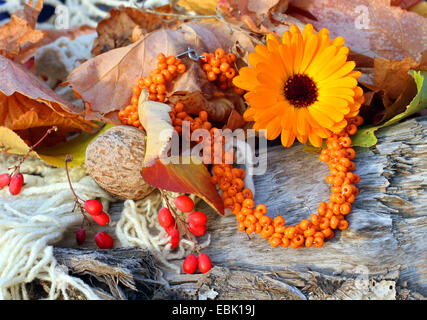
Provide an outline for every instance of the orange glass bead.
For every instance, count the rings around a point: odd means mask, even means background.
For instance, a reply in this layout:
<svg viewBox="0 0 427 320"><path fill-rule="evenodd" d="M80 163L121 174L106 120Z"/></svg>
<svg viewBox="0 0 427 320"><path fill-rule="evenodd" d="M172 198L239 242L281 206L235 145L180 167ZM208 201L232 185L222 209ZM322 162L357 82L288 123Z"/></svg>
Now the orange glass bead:
<svg viewBox="0 0 427 320"><path fill-rule="evenodd" d="M220 59L224 57L225 56L225 52L224 49L220 48L219 48L215 50L215 57L218 59Z"/></svg>
<svg viewBox="0 0 427 320"><path fill-rule="evenodd" d="M176 61L176 57L174 56L169 56L166 61L167 64L169 65L173 65Z"/></svg>
<svg viewBox="0 0 427 320"><path fill-rule="evenodd" d="M324 245L324 241L323 238L319 237L315 237L313 242L315 246L319 248L323 246Z"/></svg>
<svg viewBox="0 0 427 320"><path fill-rule="evenodd" d="M332 229L336 229L338 225L339 221L337 217L335 216L333 216L330 220L330 228ZM326 233L325 236L327 237Z"/></svg>
<svg viewBox="0 0 427 320"><path fill-rule="evenodd" d="M284 226L285 224L285 219L281 216L276 216L273 220L273 224L275 227L280 226Z"/></svg>
<svg viewBox="0 0 427 320"><path fill-rule="evenodd" d="M339 225L338 223L338 228L339 230L343 230L347 229L349 224L348 223L346 220L340 220Z"/></svg>
<svg viewBox="0 0 427 320"><path fill-rule="evenodd" d="M243 193L244 198L253 199L253 194L251 190L247 188L246 188L242 190L242 195Z"/></svg>
<svg viewBox="0 0 427 320"><path fill-rule="evenodd" d="M277 237L271 237L270 236L269 241L272 247L276 247L278 246L282 243L282 239ZM261 232L262 234L262 231Z"/></svg>
<svg viewBox="0 0 427 320"><path fill-rule="evenodd" d="M260 212L262 214L266 214L267 212L267 207L263 204L258 204L255 209L256 212Z"/></svg>
<svg viewBox="0 0 427 320"><path fill-rule="evenodd" d="M229 68L225 74L228 79L231 79L235 77L236 73L235 69L231 68Z"/></svg>
<svg viewBox="0 0 427 320"><path fill-rule="evenodd" d="M269 238L274 232L274 227L271 225L264 225L262 229L260 234L262 238Z"/></svg>
<svg viewBox="0 0 427 320"><path fill-rule="evenodd" d="M309 220L305 219L303 219L299 224L300 229L303 231L307 230L310 227L311 223Z"/></svg>
<svg viewBox="0 0 427 320"><path fill-rule="evenodd" d="M245 231L246 228L243 222L239 222L238 226L238 230L241 231Z"/></svg>
<svg viewBox="0 0 427 320"><path fill-rule="evenodd" d="M285 248L287 248L290 244L290 240L288 238L284 237L283 236L281 246Z"/></svg>
<svg viewBox="0 0 427 320"><path fill-rule="evenodd" d="M346 215L350 213L352 206L350 203L346 202L344 202L344 203L340 205L340 209L339 211L342 215Z"/></svg>
<svg viewBox="0 0 427 320"><path fill-rule="evenodd" d="M265 215L259 219L259 223L264 227L265 226L270 225L272 224L272 220L271 217Z"/></svg>
<svg viewBox="0 0 427 320"><path fill-rule="evenodd" d="M185 72L186 70L186 66L184 64L181 64L177 65L177 72L181 74Z"/></svg>
<svg viewBox="0 0 427 320"><path fill-rule="evenodd" d="M210 71L207 73L207 77L209 81L215 81L217 79L217 75L212 71Z"/></svg>
<svg viewBox="0 0 427 320"><path fill-rule="evenodd" d="M242 204L242 206L248 208L252 209L253 208L255 204L253 200L248 198L249 199L245 199Z"/></svg>

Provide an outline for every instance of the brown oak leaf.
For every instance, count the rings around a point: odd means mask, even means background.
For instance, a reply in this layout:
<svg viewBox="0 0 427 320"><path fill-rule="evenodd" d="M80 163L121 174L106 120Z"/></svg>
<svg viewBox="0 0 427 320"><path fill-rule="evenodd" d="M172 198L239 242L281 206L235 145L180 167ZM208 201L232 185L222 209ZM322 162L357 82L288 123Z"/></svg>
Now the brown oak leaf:
<svg viewBox="0 0 427 320"><path fill-rule="evenodd" d="M41 44L46 34L40 30L35 29L36 22L43 5L43 0L39 0L35 3L35 7L33 9L33 1L30 0L28 4L25 3L23 9L12 13L10 21L0 27L0 54L17 62L22 63L27 60L29 52L34 52L35 48Z"/></svg>
<svg viewBox="0 0 427 320"><path fill-rule="evenodd" d="M362 113L367 121L374 124L378 124L389 119L398 114L406 110L407 106L417 93L417 88L414 79L409 73L410 70L427 71L427 62L422 57L419 63L408 57L401 60L390 60L378 57L374 57L374 85L365 84L371 91L365 93L365 107L362 108Z"/></svg>
<svg viewBox="0 0 427 320"><path fill-rule="evenodd" d="M0 126L4 126L19 133L25 139L30 139L31 142L36 141L38 134L44 134L44 128L56 125L59 129L55 135L64 138L67 132L78 132L82 130L90 132L99 127L94 123L86 120L80 115L73 110L73 106L57 94L38 78L25 68L0 55Z"/></svg>
<svg viewBox="0 0 427 320"><path fill-rule="evenodd" d="M257 33L263 33L273 32L282 33L288 30L288 27L292 24L296 24L301 26L301 21L285 14L289 4L290 0L239 0L235 1L229 0L219 0L219 8L230 18L238 18L250 31Z"/></svg>
<svg viewBox="0 0 427 320"><path fill-rule="evenodd" d="M389 5L391 0L292 0L290 4L303 10L313 17L312 19L305 17L304 21L312 23L317 29L328 28L332 37L342 36L353 52L372 58L376 56L392 60L401 60L408 57L418 61L420 54L427 49L427 20L415 13L406 11L399 7Z"/></svg>
<svg viewBox="0 0 427 320"><path fill-rule="evenodd" d="M110 16L98 23L96 30L98 34L98 38L94 42L92 50L92 55L98 55L115 48L126 46L140 39L144 35L163 26L167 26L169 27L178 23L177 20L168 20L157 14L146 12L137 8L125 7L121 7L117 9L114 8L110 10ZM157 9L163 12L168 10L164 9Z"/></svg>

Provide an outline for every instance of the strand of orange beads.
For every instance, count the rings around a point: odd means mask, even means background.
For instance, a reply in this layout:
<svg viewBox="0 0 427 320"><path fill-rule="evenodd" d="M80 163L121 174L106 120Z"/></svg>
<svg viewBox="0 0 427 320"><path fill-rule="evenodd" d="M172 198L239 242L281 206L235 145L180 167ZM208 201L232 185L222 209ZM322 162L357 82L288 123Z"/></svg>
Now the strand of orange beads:
<svg viewBox="0 0 427 320"><path fill-rule="evenodd" d="M184 121L189 121L190 125L190 133L198 129L204 129L209 130L212 128L212 124L208 120L208 113L205 111L200 111L198 117L193 117L184 111L184 103L178 102L172 109L169 113L173 125L175 130L178 134L182 134L182 126Z"/></svg>
<svg viewBox="0 0 427 320"><path fill-rule="evenodd" d="M226 209L230 207L238 222L238 230L245 231L248 235L254 233L259 234L263 238L268 239L272 247L281 246L285 248L290 247L295 249L303 247L322 247L325 241L334 237L336 229L343 230L348 229L348 222L344 219L350 212L354 201L359 192L356 186L360 180L360 176L354 173L356 167L353 161L356 154L355 150L351 147L351 136L357 132L357 127L363 123L363 118L357 116L348 120L348 124L344 130L338 134L334 134L326 140L327 147L320 152L319 160L328 163L331 174L326 177L326 182L332 185L330 200L319 204L317 213L313 213L309 219L304 219L296 226L285 226L285 219L281 216L277 216L273 219L267 215L267 206L263 204L255 205L252 191L244 186L245 170L234 168L229 164L213 165L211 182L219 186Z"/></svg>
<svg viewBox="0 0 427 320"><path fill-rule="evenodd" d="M183 123L185 121L189 121L190 125L190 136L196 129L202 129L209 130L210 135L205 142L203 136L195 143L210 143L211 149L210 158L204 158L210 155L203 154L203 163L228 163L233 161L236 155L231 151L226 151L222 148L225 143L225 138L220 135L219 129L213 126L208 119L208 113L205 111L200 111L198 117L192 117L184 111L184 103L178 102L169 114L176 132L181 135Z"/></svg>
<svg viewBox="0 0 427 320"><path fill-rule="evenodd" d="M206 74L209 81L213 82L216 81L218 87L224 90L230 88L234 88L235 92L240 95L244 93L244 90L235 86L232 82L232 80L237 74L237 69L235 63L237 59L233 53L228 53L226 54L224 49L218 48L212 53L203 52L201 58L203 62L202 68Z"/></svg>
<svg viewBox="0 0 427 320"><path fill-rule="evenodd" d="M130 100L130 104L126 106L123 110L119 111L118 116L122 123L142 129L142 126L139 120L138 109L138 101L142 90L146 89L149 95L148 99L154 101L165 102L166 98L165 95L167 87L167 84L176 78L178 74L183 74L186 70L186 66L183 64L181 59L174 56L170 56L166 57L163 53L159 53L157 57L158 60L157 64L157 68L150 72L148 77L138 79L137 84L132 87L133 95Z"/></svg>
<svg viewBox="0 0 427 320"><path fill-rule="evenodd" d="M177 75L185 72L186 68L179 56L187 54L190 59L196 61L200 59L205 62L202 67L206 74L209 81L217 81L217 85L223 90L233 87L236 93L242 95L245 91L233 85L232 80L237 74L237 70L235 66L236 56L232 53L225 54L224 49L220 48L216 49L214 53L203 53L200 57L194 49L189 48L186 52L176 56L170 56L166 57L163 53L159 53L157 57L158 59L157 68L150 72L148 77L138 79L137 84L132 87L133 94L129 104L123 110L119 111L118 116L122 123L143 129L139 120L138 109L138 100L143 89L147 89L149 96L149 100L161 102L165 102L166 98L165 95L168 83L175 79ZM181 111L171 113L171 118L174 113L173 124L179 134L182 130L182 121L191 121L192 132L199 128L204 128L209 130L212 126L203 116L193 118L189 115L183 112L183 105L179 103L174 107Z"/></svg>

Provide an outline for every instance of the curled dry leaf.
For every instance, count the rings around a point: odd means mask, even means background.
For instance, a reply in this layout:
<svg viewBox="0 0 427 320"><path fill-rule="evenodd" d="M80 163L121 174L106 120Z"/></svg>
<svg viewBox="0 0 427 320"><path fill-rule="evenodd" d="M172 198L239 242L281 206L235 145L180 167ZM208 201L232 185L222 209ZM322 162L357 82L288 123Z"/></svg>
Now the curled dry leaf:
<svg viewBox="0 0 427 320"><path fill-rule="evenodd" d="M58 126L59 130L51 136L62 135L64 138L67 132L77 132L81 130L89 132L98 126L92 122L86 120L81 116L73 112L71 105L57 94L44 83L30 72L21 66L0 55L0 126L4 126L19 133L20 135L25 136L32 142L37 141L45 132L45 127Z"/></svg>
<svg viewBox="0 0 427 320"><path fill-rule="evenodd" d="M427 83L425 79L427 75L427 72L423 71L412 71L411 69L410 73L414 78L417 93L410 102L404 109L404 111L396 115L390 119L383 123L379 125L365 125L359 129L357 133L352 138L352 142L353 146L367 147L371 147L377 143L377 139L375 135L376 131L384 127L386 127L414 114L421 111L427 107ZM404 99L403 99L399 103L403 103Z"/></svg>
<svg viewBox="0 0 427 320"><path fill-rule="evenodd" d="M390 99L394 100L400 95L406 84L408 80L413 79L409 74L409 70L414 69L418 69L421 65L409 57L402 60L390 60L378 57L374 58L374 67L376 87L375 89L379 89L384 90L387 95ZM427 65L423 67L427 69Z"/></svg>
<svg viewBox="0 0 427 320"><path fill-rule="evenodd" d="M28 55L34 52L35 48L42 43L45 35L41 30L36 30L35 28L38 16L43 6L43 0L38 0L35 4L35 8L31 7L34 1L30 0L28 4L24 3L24 8L13 13L9 22L0 27L0 54L17 62L22 63L28 59Z"/></svg>
<svg viewBox="0 0 427 320"><path fill-rule="evenodd" d="M172 109L169 105L162 103L148 100L148 95L145 89L141 94L138 103L138 112L141 124L146 131L147 139L145 151L144 165L152 165L157 158L162 158L167 156L168 147L174 131L169 113Z"/></svg>
<svg viewBox="0 0 427 320"><path fill-rule="evenodd" d="M126 46L142 38L142 36L163 26L170 27L179 23L175 20L169 20L159 15L147 12L137 8L123 7L116 9L114 8L110 10L110 16L98 23L96 30L98 34L98 38L94 42L92 52L93 55L98 55L115 48Z"/></svg>
<svg viewBox="0 0 427 320"><path fill-rule="evenodd" d="M190 114L197 114L201 111L205 110L208 114L208 117L211 122L221 122L225 120L229 116L231 112L234 108L234 105L232 101L225 97L215 97L209 100L205 98L203 94L199 91L187 93L178 91L171 96L169 100L175 105L178 101L184 104L184 111Z"/></svg>
<svg viewBox="0 0 427 320"><path fill-rule="evenodd" d="M147 93L142 91L138 105L138 111L141 123L145 127L147 138L142 176L145 181L155 187L174 192L195 194L202 198L220 214L224 214L224 205L215 187L210 180L210 175L205 165L197 159L190 156L171 155L169 152L171 149L171 141L174 131L169 114L171 108L166 104L147 100Z"/></svg>
<svg viewBox="0 0 427 320"><path fill-rule="evenodd" d="M393 117L398 114L404 111L406 107L411 101L417 93L416 87L414 79L409 73L410 70L427 71L427 62L422 57L419 63L408 57L401 60L389 60L384 58L374 57L374 84L360 82L371 90L365 93L365 103L361 110L362 115L368 123L378 124Z"/></svg>
<svg viewBox="0 0 427 320"><path fill-rule="evenodd" d="M288 30L289 26L295 23L303 28L303 24L297 19L284 13L288 10L289 0L239 0L235 1L229 0L219 0L219 6L222 12L230 18L235 18L240 20L250 31L257 33L261 33L276 32L280 34Z"/></svg>
<svg viewBox="0 0 427 320"><path fill-rule="evenodd" d="M156 66L158 53L162 52L166 55L175 55L185 52L189 46L194 49L200 54L204 52L214 52L219 46L228 51L234 51L240 57L246 57L247 53L254 50L252 40L246 33L236 30L231 33L222 22L202 22L183 24L175 30L169 29L161 29L148 34L144 38L129 46L112 50L87 61L71 72L66 83L71 85L74 90L84 99L87 107L86 111L88 119L95 119L120 124L117 113L128 104L132 95L132 85L137 83L138 78L147 76ZM183 62L187 67L187 71L175 81L167 86L167 91L172 95L176 92L182 93L202 92L205 98L210 100L217 89L215 85L209 82L201 68L201 63L192 61L188 58L183 58Z"/></svg>
<svg viewBox="0 0 427 320"><path fill-rule="evenodd" d="M389 0L291 0L292 5L309 13L315 19L305 18L305 22L311 22L317 29L328 28L332 37L342 36L352 51L372 58L376 56L392 60L401 60L408 57L418 62L420 54L427 49L427 20L415 13L404 10L399 7L391 6Z"/></svg>

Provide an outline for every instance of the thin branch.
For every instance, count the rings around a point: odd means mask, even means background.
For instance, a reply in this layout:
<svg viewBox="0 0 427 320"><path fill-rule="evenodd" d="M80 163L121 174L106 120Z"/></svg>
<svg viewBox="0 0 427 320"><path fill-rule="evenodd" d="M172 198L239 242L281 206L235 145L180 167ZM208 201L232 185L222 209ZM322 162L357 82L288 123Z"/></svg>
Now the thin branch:
<svg viewBox="0 0 427 320"><path fill-rule="evenodd" d="M34 149L51 133L58 130L58 127L56 126L52 126L51 128L47 130L45 134L33 145L29 148L29 150L25 153L23 157L17 165L7 169L9 170L13 168L14 168L13 172L9 175L12 176L18 171L19 171L20 167Z"/></svg>

